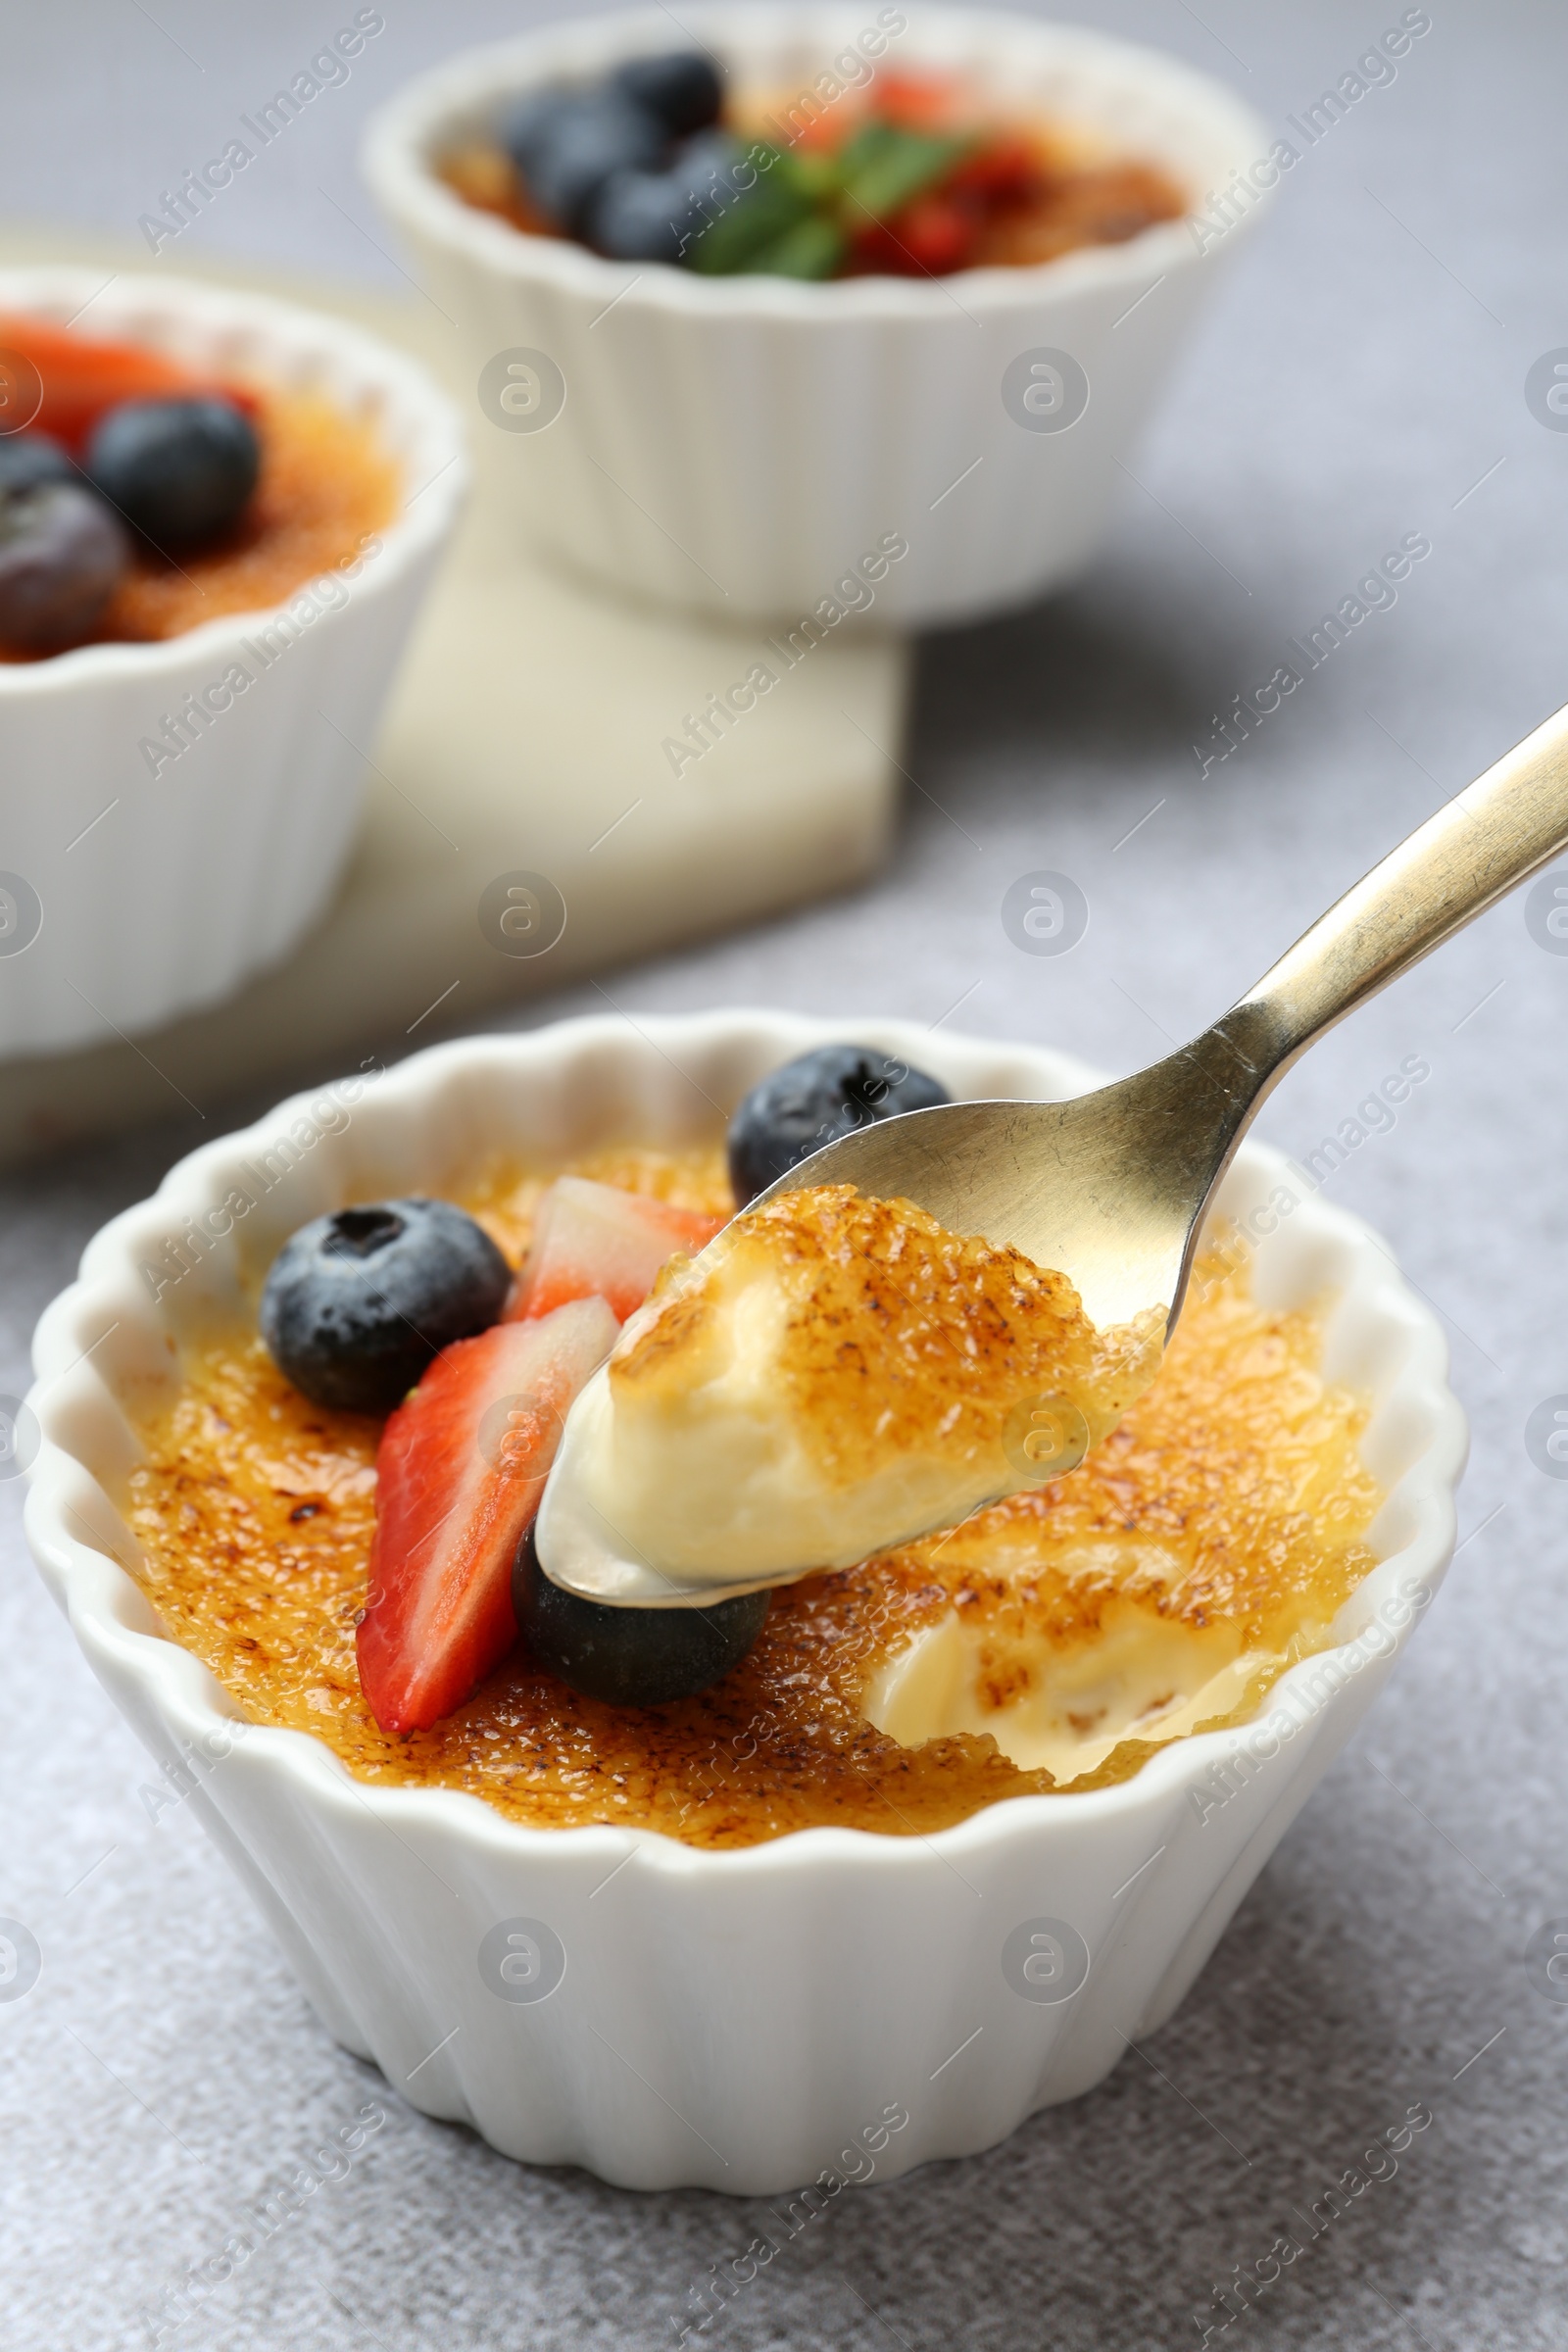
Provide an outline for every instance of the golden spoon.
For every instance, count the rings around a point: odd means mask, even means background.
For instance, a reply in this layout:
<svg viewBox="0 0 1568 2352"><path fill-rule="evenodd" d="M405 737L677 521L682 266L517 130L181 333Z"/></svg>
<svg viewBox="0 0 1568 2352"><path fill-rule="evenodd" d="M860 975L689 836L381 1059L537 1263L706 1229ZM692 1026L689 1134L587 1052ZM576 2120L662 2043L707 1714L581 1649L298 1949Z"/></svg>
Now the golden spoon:
<svg viewBox="0 0 1568 2352"><path fill-rule="evenodd" d="M1214 1193L1256 1110L1285 1072L1324 1032L1568 846L1568 707L1553 715L1419 828L1339 900L1218 1022L1168 1057L1124 1080L1063 1102L959 1102L871 1123L812 1153L773 1184L760 1200L810 1186L852 1184L870 1197L909 1199L949 1229L1016 1248L1040 1266L1064 1272L1102 1331L1161 1305L1174 1330ZM553 1476L538 1530L540 1559L552 1581L585 1597L641 1606L705 1604L782 1581L777 1574L720 1587L688 1583L622 1555L606 1521L575 1508ZM1074 1468L1083 1446L1053 1458L1053 1476Z"/></svg>

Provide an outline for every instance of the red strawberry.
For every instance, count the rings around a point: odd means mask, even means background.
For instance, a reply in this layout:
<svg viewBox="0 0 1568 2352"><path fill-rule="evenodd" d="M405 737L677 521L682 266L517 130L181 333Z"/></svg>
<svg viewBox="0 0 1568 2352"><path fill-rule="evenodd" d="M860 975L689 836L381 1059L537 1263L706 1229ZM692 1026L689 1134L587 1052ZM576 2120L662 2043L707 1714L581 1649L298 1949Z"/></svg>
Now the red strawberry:
<svg viewBox="0 0 1568 2352"><path fill-rule="evenodd" d="M618 1336L615 1319L602 1298L588 1298L563 1306L543 1320L504 1323L445 1348L386 1424L377 1456L376 1528L369 1560L369 1600L358 1633L359 1671L364 1694L380 1728L398 1734L427 1727L462 1703L516 1639L510 1581L515 1549L538 1506L567 1408Z"/></svg>
<svg viewBox="0 0 1568 2352"><path fill-rule="evenodd" d="M622 1322L646 1299L661 1266L676 1251L697 1252L722 1228L723 1220L586 1179L564 1175L543 1195L530 1250L504 1313L508 1319L532 1319L552 1313L565 1301L595 1296L606 1299Z"/></svg>
<svg viewBox="0 0 1568 2352"><path fill-rule="evenodd" d="M978 224L974 217L942 194L925 194L902 210L886 225L886 233L895 246L903 272L946 273L966 267L975 239Z"/></svg>
<svg viewBox="0 0 1568 2352"><path fill-rule="evenodd" d="M874 114L899 127L914 131L940 131L950 127L959 108L959 84L956 76L943 74L904 74L885 67L876 74L871 99Z"/></svg>
<svg viewBox="0 0 1568 2352"><path fill-rule="evenodd" d="M214 371L196 368L152 347L102 341L49 321L7 315L0 317L0 347L33 374L12 390L30 412L9 421L6 430L28 424L53 434L78 455L99 417L119 402L134 399L185 399L208 394L229 399L254 417L259 412L259 401L244 388L222 381ZM41 404L34 407L41 386Z"/></svg>
<svg viewBox="0 0 1568 2352"><path fill-rule="evenodd" d="M993 204L1024 201L1039 188L1047 173L1041 156L1027 135L999 132L988 137L958 165L944 184L944 193L951 197L978 196Z"/></svg>

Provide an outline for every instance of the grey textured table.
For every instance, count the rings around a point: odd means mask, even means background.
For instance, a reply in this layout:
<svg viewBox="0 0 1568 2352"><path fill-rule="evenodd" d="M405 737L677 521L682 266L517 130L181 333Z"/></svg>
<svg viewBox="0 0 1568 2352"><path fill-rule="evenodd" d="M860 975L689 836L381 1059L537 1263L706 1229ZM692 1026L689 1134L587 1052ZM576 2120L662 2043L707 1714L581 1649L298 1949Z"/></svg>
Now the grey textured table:
<svg viewBox="0 0 1568 2352"><path fill-rule="evenodd" d="M1134 466L1111 549L1076 591L1005 623L931 640L921 656L906 831L893 869L873 891L606 983L630 1010L761 1000L824 1012L878 1008L1009 1037L1045 1037L1124 1069L1203 1022L1371 858L1563 699L1568 443L1526 406L1531 364L1566 342L1560 101L1568 27L1549 8L1433 0L1433 28L1301 158L1271 223L1224 289ZM721 2345L1134 2348L1220 2339L1215 2284L1255 2262L1413 2101L1434 2124L1286 2268L1234 2336L1283 2346L1511 2348L1561 2344L1568 2270L1568 2020L1525 1947L1568 1903L1562 1849L1568 1493L1526 1454L1528 1413L1568 1384L1568 1112L1561 1076L1568 958L1542 950L1515 900L1341 1030L1288 1082L1266 1125L1292 1151L1310 1152L1408 1054L1432 1065L1393 1127L1354 1145L1330 1189L1378 1223L1446 1318L1475 1436L1456 1568L1395 1685L1266 1870L1182 2012L1092 2096L1039 2117L992 2154L841 2198L707 2332ZM28 1922L45 1955L36 1988L0 2010L0 2202L7 2343L18 2352L88 2352L150 2340L141 2315L335 2128L375 2097L388 2118L347 2179L328 2184L172 2339L195 2347L592 2347L671 2343L691 2293L758 2226L748 2210L703 2192L640 2198L569 2174L530 2174L414 2113L325 2039L246 1900L181 1808L147 1815L144 1757L88 1674L24 1556L15 1485L0 1487L0 1767L5 1794L0 1911ZM76 4L9 16L0 209L122 232L231 118L300 66L340 19L293 0L259 11ZM531 15L470 0L421 12L388 3L386 32L185 244L388 276L350 158L362 112L435 53ZM0 1391L21 1384L30 1324L101 1219L146 1192L202 1129L187 1118L14 1177L0 1189ZM1277 125L1338 80L1400 8L1124 1L1092 13L1234 79ZM1407 533L1429 537L1431 554L1232 756L1200 771L1221 711ZM1005 885L1041 865L1074 875L1093 910L1087 938L1059 960L1018 955L998 919ZM589 987L529 1020L605 1002Z"/></svg>

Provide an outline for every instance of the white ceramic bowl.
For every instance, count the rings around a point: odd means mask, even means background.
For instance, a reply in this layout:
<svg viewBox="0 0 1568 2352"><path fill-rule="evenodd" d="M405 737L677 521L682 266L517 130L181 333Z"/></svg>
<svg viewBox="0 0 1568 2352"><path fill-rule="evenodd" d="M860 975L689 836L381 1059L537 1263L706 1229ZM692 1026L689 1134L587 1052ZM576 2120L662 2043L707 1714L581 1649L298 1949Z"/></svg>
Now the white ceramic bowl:
<svg viewBox="0 0 1568 2352"><path fill-rule="evenodd" d="M48 1052L146 1030L222 996L286 954L325 906L353 843L368 755L393 670L463 495L467 468L458 413L417 366L359 330L321 314L193 280L41 268L0 270L0 311L81 324L82 332L166 350L179 358L321 394L369 426L403 470L404 509L348 572L323 573L275 608L215 619L163 643L90 645L32 663L0 665L0 1056ZM164 723L191 696L206 699L207 725L185 716L186 745L163 760L156 746L179 743ZM251 682L239 691L224 676L237 663Z"/></svg>
<svg viewBox="0 0 1568 2352"><path fill-rule="evenodd" d="M1040 268L976 270L943 279L868 278L813 286L755 274L714 280L675 267L612 264L566 240L526 236L460 200L435 174L431 162L463 135L489 130L509 100L541 85L594 76L625 56L700 40L746 85L797 91L878 19L868 1L855 5L654 10L567 24L457 58L416 80L371 122L363 172L457 331L475 378L498 355L543 353L564 379L564 406L541 430L498 430L491 385L482 455L525 533L551 554L622 590L710 612L791 623L813 611L888 536L906 541L908 553L836 600L894 626L949 620L1019 603L1081 568L1104 533L1124 459L1165 374L1178 337L1242 227L1201 255L1187 220L1159 224L1122 245L1086 249ZM887 62L957 68L1004 110L1066 117L1103 132L1119 150L1166 166L1197 203L1269 149L1262 123L1225 88L1161 55L1081 30L982 11L911 7ZM1088 406L1065 430L1003 403L1008 368L1064 350L1087 376ZM555 404L544 397L521 421L538 423Z"/></svg>
<svg viewBox="0 0 1568 2352"><path fill-rule="evenodd" d="M443 1046L405 1061L369 1088L289 1102L246 1132L202 1148L90 1243L79 1279L42 1317L21 1451L33 1452L26 1525L36 1557L94 1668L157 1757L171 1766L268 1918L328 2030L426 2113L470 2123L501 2151L533 2161L584 2166L616 2184L774 2193L822 2174L891 2177L923 2161L986 2148L1037 2108L1086 2090L1174 2010L1277 1840L1362 1714L1448 1561L1466 1439L1439 1327L1364 1226L1315 1199L1276 1152L1249 1144L1227 1182L1226 1206L1253 1227L1257 1294L1281 1304L1335 1292L1325 1369L1376 1398L1362 1452L1389 1494L1373 1533L1380 1563L1342 1613L1339 1645L1286 1675L1256 1724L1172 1742L1130 1783L1089 1794L1012 1798L928 1838L814 1828L749 1850L715 1853L612 1828L541 1833L513 1824L467 1793L358 1785L321 1742L292 1731L237 1725L235 1707L196 1658L168 1641L127 1567L134 1545L116 1502L138 1447L124 1405L149 1401L173 1376L172 1342L231 1309L290 1229L346 1199L450 1186L491 1148L549 1159L612 1138L673 1142L705 1135L757 1076L826 1037L853 1035L934 1070L960 1094L1060 1099L1093 1081L1075 1060L877 1021L831 1025L764 1013L725 1012L630 1024L604 1018ZM272 1152L277 1181L234 1233L190 1250L198 1264L155 1305L141 1270ZM515 1934L513 1993L503 1994L494 1955ZM1081 1946L1089 1973L1075 1985L1059 1969Z"/></svg>

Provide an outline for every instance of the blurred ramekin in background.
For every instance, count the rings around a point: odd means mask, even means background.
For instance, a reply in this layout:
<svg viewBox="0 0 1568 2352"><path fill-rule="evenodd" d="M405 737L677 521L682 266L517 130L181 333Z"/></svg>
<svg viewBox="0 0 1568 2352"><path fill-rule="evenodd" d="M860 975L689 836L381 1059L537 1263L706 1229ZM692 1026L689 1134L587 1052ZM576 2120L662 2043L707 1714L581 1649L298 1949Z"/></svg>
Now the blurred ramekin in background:
<svg viewBox="0 0 1568 2352"><path fill-rule="evenodd" d="M626 57L699 43L716 54L742 92L804 89L879 17L867 6L654 9L563 24L454 59L411 83L372 121L363 151L364 173L456 333L475 386L487 365L544 360L544 391L520 429L479 426L484 465L511 502L518 532L559 560L625 593L729 617L794 621L892 536L908 547L878 578L871 619L895 627L953 620L1013 606L1073 575L1101 542L1135 436L1168 374L1178 339L1261 201L1256 181L1231 231L1199 239L1185 219L1039 266L806 284L759 273L715 278L661 264L609 262L570 240L526 234L461 200L434 166L466 138L486 135L525 92L595 77ZM1161 55L1089 32L992 12L914 7L882 50L902 70L954 70L1008 120L1030 115L1082 126L1115 152L1164 168L1197 207L1269 150L1263 123L1225 87ZM1058 369L1059 399L1025 404L1034 365Z"/></svg>
<svg viewBox="0 0 1568 2352"><path fill-rule="evenodd" d="M0 313L79 325L83 334L146 345L201 367L321 397L367 426L402 473L401 511L352 565L323 574L270 609L220 617L159 643L100 643L0 669L0 1057L46 1053L143 1031L222 997L286 954L327 905L355 837L368 757L396 663L464 494L467 467L458 412L416 365L349 324L282 302L172 276L118 276L56 267L0 270ZM142 742L172 741L164 722L193 696L210 715L172 760L148 760ZM251 677L242 694L222 683L235 662Z"/></svg>

